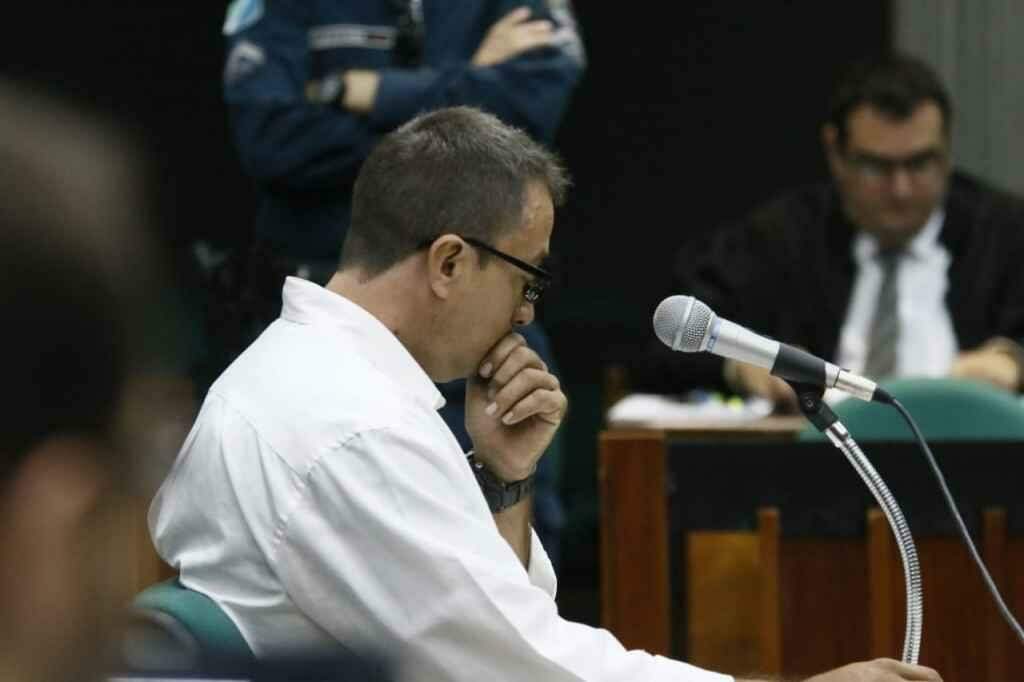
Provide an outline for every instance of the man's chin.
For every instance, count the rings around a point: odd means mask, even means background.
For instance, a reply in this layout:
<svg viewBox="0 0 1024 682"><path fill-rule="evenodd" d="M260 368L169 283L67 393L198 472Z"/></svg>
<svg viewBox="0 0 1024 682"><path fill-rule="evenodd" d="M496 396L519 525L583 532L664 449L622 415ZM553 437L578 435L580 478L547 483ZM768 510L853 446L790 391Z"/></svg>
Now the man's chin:
<svg viewBox="0 0 1024 682"><path fill-rule="evenodd" d="M875 236L884 243L891 245L900 245L912 239L923 227L927 219L915 216L910 218L904 217L898 219L886 220L870 231Z"/></svg>

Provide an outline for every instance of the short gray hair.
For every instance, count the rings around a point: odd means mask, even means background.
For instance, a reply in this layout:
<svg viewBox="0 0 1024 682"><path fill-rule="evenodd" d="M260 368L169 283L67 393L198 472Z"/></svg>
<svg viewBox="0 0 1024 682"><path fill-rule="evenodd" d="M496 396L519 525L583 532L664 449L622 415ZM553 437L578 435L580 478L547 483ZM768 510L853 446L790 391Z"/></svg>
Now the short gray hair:
<svg viewBox="0 0 1024 682"><path fill-rule="evenodd" d="M342 252L341 267L360 267L372 277L396 264L441 234L454 233L493 243L502 235L521 226L525 206L527 184L538 182L545 186L556 206L563 204L570 180L559 158L520 130L505 124L492 115L470 107L460 106L433 111L416 117L382 139L364 163L355 184L351 223Z"/></svg>

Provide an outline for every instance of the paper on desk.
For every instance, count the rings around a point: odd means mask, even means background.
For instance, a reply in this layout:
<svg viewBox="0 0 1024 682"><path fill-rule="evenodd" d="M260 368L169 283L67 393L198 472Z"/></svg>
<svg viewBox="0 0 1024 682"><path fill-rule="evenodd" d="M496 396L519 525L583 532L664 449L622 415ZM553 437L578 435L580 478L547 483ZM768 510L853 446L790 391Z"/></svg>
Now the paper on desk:
<svg viewBox="0 0 1024 682"><path fill-rule="evenodd" d="M629 395L614 404L609 410L607 416L609 424L622 424L660 422L666 421L683 424L687 422L712 423L731 423L755 420L769 415L772 411L772 403L765 398L752 398L744 400L737 398L726 400L717 397L685 398L655 394L638 393Z"/></svg>

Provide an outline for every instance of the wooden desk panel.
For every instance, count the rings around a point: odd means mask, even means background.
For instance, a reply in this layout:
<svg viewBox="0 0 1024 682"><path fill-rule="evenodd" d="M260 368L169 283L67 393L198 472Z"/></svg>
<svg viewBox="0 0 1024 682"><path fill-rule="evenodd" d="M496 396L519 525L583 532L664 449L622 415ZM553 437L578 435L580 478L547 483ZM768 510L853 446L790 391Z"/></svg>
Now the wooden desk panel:
<svg viewBox="0 0 1024 682"><path fill-rule="evenodd" d="M764 509L758 517L759 530L691 529L685 539L670 537L667 440L681 435L677 430L609 430L600 437L599 480L601 495L602 580L602 619L625 645L683 658L697 665L735 674L760 672L793 674L818 672L828 667L877 656L900 657L904 626L903 573L890 532L880 512L869 513L860 537L818 539L782 537L786 521ZM949 537L916 537L924 576L925 618L922 662L939 667L947 682L995 682L1013 678L1011 671L1024 669L1024 650L995 610L959 540ZM983 554L1014 613L1024 613L1024 572L1010 568L1024 566L1024 536L1009 537L1005 511L986 511L983 526ZM684 615L673 624L672 579L684 586ZM950 479L955 492L960 482L978 500L978 480L969 485L954 474ZM679 552L680 575L668 575L670 552ZM894 487L898 500L907 487L905 477ZM996 481L1002 500L1013 486ZM687 483L691 487L705 475L698 469ZM986 449L987 445L970 448L971 460ZM1017 451L1003 446L1000 462ZM921 479L917 486L934 487L933 481ZM958 466L966 466L966 458L957 458Z"/></svg>
<svg viewBox="0 0 1024 682"><path fill-rule="evenodd" d="M677 426L667 431L652 427L652 422L633 428L622 426L599 434L598 482L600 498L600 512L602 625L614 631L627 648L642 648L654 653L670 655L672 651L671 588L669 573L669 533L666 513L667 479L665 467L667 438L793 440L804 423L802 417L770 417L766 419L724 426L720 423L691 424L684 430Z"/></svg>
<svg viewBox="0 0 1024 682"><path fill-rule="evenodd" d="M601 496L600 522L602 589L602 624L616 633L627 648L642 648L661 655L670 655L670 591L668 567L668 532L666 519L665 456L664 434L657 431L618 431L601 434L598 477Z"/></svg>

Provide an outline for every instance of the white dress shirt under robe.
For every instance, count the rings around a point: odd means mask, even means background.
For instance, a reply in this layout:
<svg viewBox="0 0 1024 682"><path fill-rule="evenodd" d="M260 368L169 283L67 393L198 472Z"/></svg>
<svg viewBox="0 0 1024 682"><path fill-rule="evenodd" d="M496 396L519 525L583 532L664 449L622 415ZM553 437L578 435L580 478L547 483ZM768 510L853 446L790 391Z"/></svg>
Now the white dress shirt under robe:
<svg viewBox="0 0 1024 682"><path fill-rule="evenodd" d="M900 327L894 376L914 376L939 377L948 375L959 349L950 313L945 302L949 286L948 271L952 258L948 250L938 239L944 220L944 211L940 208L934 211L922 229L907 245L894 275L898 278L898 315ZM846 319L841 330L837 364L856 373L862 372L866 363L871 326L875 313L883 277L881 268L876 258L878 247L876 238L860 231L851 245L857 269Z"/></svg>

